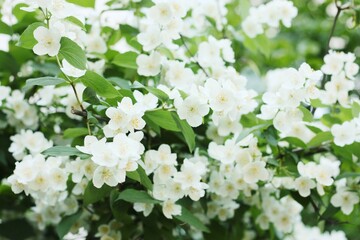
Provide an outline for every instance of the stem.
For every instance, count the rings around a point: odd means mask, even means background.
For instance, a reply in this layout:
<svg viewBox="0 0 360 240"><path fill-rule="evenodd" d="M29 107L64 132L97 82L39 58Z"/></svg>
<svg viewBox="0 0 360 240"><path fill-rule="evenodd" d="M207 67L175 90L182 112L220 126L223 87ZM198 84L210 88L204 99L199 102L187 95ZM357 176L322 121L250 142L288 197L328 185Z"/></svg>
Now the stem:
<svg viewBox="0 0 360 240"><path fill-rule="evenodd" d="M338 5L338 0L335 0L335 4L337 9L336 15L335 15L333 23L330 34L328 39L327 50L326 52L328 52L330 48L330 42L332 37L333 37L335 30L337 22L341 12L342 11L350 8L350 6L342 7L344 6Z"/></svg>
<svg viewBox="0 0 360 240"><path fill-rule="evenodd" d="M191 58L192 58L197 65L204 73L208 78L209 76L209 75L204 68L200 65L198 61L196 61L194 55L193 55L188 47L185 42L184 38L180 33L180 38L183 44Z"/></svg>

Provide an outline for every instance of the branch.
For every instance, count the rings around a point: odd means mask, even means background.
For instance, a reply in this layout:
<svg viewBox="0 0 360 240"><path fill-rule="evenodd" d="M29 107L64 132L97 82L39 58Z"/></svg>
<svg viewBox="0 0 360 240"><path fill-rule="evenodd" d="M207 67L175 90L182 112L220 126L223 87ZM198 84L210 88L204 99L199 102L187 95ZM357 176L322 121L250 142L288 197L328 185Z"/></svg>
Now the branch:
<svg viewBox="0 0 360 240"><path fill-rule="evenodd" d="M180 33L180 38L183 44L191 58L192 58L197 65L204 73L208 78L210 76L206 71L199 63L200 62L196 61L194 56L191 52L187 45L186 44L184 39L182 35Z"/></svg>

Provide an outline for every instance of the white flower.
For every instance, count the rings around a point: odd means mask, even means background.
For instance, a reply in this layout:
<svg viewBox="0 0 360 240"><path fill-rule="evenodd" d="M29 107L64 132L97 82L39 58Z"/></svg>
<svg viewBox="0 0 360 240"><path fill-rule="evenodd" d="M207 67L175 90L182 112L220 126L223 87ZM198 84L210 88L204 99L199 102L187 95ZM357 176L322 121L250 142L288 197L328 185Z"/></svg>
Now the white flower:
<svg viewBox="0 0 360 240"><path fill-rule="evenodd" d="M242 23L242 28L245 33L248 37L253 38L260 34L261 34L265 31L264 30L262 26L255 17L247 17Z"/></svg>
<svg viewBox="0 0 360 240"><path fill-rule="evenodd" d="M209 107L206 103L202 103L199 99L199 98L194 96L190 96L183 100L175 101L175 105L177 109L177 112L180 118L180 119L184 119L188 122L190 126L195 127L201 126L203 117L204 116L209 113Z"/></svg>
<svg viewBox="0 0 360 240"><path fill-rule="evenodd" d="M151 93L146 94L142 94L140 91L136 90L133 93L135 100L136 98L137 103L136 103L142 111L146 111L154 109L157 107L158 99L156 96Z"/></svg>
<svg viewBox="0 0 360 240"><path fill-rule="evenodd" d="M172 219L172 216L177 215L181 215L181 206L176 204L171 200L167 200L163 202L162 207L163 205L162 209L164 216L169 219Z"/></svg>
<svg viewBox="0 0 360 240"><path fill-rule="evenodd" d="M159 46L162 42L162 35L159 26L155 25L150 25L152 26L148 26L145 32L140 33L137 37L137 38L139 42L143 47L144 51L150 51L154 49Z"/></svg>
<svg viewBox="0 0 360 240"><path fill-rule="evenodd" d="M260 180L264 181L268 180L269 174L265 167L266 163L262 161L255 161L257 162L252 162L245 165L243 169L244 178L245 182L249 183L249 184L258 182Z"/></svg>
<svg viewBox="0 0 360 240"><path fill-rule="evenodd" d="M122 170L114 168L109 168L100 166L95 170L93 178L93 183L96 188L100 188L102 187L104 183L108 185L113 187L117 185L117 184L125 181L126 174L125 170Z"/></svg>
<svg viewBox="0 0 360 240"><path fill-rule="evenodd" d="M303 177L301 176L296 179L294 183L295 184L295 188L299 193L302 197L306 197L310 195L311 192L310 191L311 189L316 187L316 185L314 181L307 177Z"/></svg>
<svg viewBox="0 0 360 240"><path fill-rule="evenodd" d="M41 26L34 30L34 37L37 41L38 42L33 48L34 53L38 55L44 55L48 54L50 56L56 56L59 52L61 45L60 46L61 35L58 34L58 32Z"/></svg>
<svg viewBox="0 0 360 240"><path fill-rule="evenodd" d="M143 212L144 216L146 217L152 212L154 205L155 204L147 203L134 203L134 210L137 212Z"/></svg>
<svg viewBox="0 0 360 240"><path fill-rule="evenodd" d="M159 74L160 73L161 65L161 55L157 52L152 52L149 56L144 54L140 54L137 58L136 61L138 68L137 70L139 75L148 76L155 76Z"/></svg>
<svg viewBox="0 0 360 240"><path fill-rule="evenodd" d="M346 145L352 144L355 141L356 137L356 131L354 131L356 128L356 124L355 126L354 122L344 122L342 125L338 124L334 124L331 128L331 132L334 137L334 143L339 146L342 147Z"/></svg>
<svg viewBox="0 0 360 240"><path fill-rule="evenodd" d="M158 3L149 9L148 14L147 14L149 18L159 24L164 25L168 24L171 20L173 17L172 8L169 2L161 2L159 3Z"/></svg>
<svg viewBox="0 0 360 240"><path fill-rule="evenodd" d="M76 67L72 66L69 62L64 59L63 58L62 63L61 71L68 76L74 77L78 78L86 74L86 70L77 69Z"/></svg>
<svg viewBox="0 0 360 240"><path fill-rule="evenodd" d="M120 108L110 107L105 111L106 116L110 118L110 120L108 124L108 127L113 130L123 129L127 129L126 128L129 122L129 116Z"/></svg>
<svg viewBox="0 0 360 240"><path fill-rule="evenodd" d="M343 190L341 190L334 195L332 196L330 201L333 206L337 207L341 207L341 210L344 214L349 215L353 210L354 205L358 203L359 203L359 197L356 192L351 192Z"/></svg>
<svg viewBox="0 0 360 240"><path fill-rule="evenodd" d="M91 145L92 149L91 154L92 152L92 155L91 160L95 163L101 166L108 167L113 167L118 163L118 159L115 155L113 151L115 151L111 148L110 144L103 141L100 141L96 142Z"/></svg>

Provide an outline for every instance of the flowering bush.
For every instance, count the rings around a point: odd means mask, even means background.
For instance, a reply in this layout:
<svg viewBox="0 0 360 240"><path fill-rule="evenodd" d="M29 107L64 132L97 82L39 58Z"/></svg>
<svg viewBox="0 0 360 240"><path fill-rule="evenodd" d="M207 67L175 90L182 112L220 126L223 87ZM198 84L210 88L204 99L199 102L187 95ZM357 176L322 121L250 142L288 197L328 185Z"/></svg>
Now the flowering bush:
<svg viewBox="0 0 360 240"><path fill-rule="evenodd" d="M360 55L359 39L360 1L244 0L239 1L223 0L118 0L1 0L0 29L0 130L1 134L0 157L0 236L10 239L224 239L357 239L360 225L360 162L360 108L359 61L355 58Z"/></svg>

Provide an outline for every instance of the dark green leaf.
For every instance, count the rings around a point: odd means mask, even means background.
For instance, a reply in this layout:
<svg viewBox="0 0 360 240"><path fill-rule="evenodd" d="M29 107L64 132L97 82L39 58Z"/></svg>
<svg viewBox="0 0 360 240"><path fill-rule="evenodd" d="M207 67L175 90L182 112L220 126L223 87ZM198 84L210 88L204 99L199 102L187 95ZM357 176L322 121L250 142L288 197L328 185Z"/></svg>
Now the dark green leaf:
<svg viewBox="0 0 360 240"><path fill-rule="evenodd" d="M286 137L280 140L285 141L286 141L292 145L295 146L306 149L307 147L307 146L301 139L294 137Z"/></svg>
<svg viewBox="0 0 360 240"><path fill-rule="evenodd" d="M93 184L92 181L90 181L87 186L84 193L84 205L87 205L95 203L103 199L109 195L112 189L113 188L105 184L100 188L96 188Z"/></svg>
<svg viewBox="0 0 360 240"><path fill-rule="evenodd" d="M174 217L179 220L185 223L189 224L189 226L193 227L201 231L205 232L209 232L209 230L202 222L202 221L195 216L188 210L182 206L181 215L175 216Z"/></svg>
<svg viewBox="0 0 360 240"><path fill-rule="evenodd" d="M12 219L14 220L5 221L0 223L0 235L9 239L15 239L13 240L20 239L26 239L34 236L35 232L33 228L30 224L26 219Z"/></svg>
<svg viewBox="0 0 360 240"><path fill-rule="evenodd" d="M89 103L93 105L100 104L100 101L97 96L95 91L90 87L87 87L84 91L82 96L82 100Z"/></svg>
<svg viewBox="0 0 360 240"><path fill-rule="evenodd" d="M121 95L110 82L103 77L96 73L95 72L87 71L85 75L81 77L81 80L84 85L91 88L100 96L107 98L112 98L121 97Z"/></svg>
<svg viewBox="0 0 360 240"><path fill-rule="evenodd" d="M162 202L151 197L147 192L133 189L127 189L123 191L122 191L118 194L117 199L114 201L122 200L133 203L150 203L154 204Z"/></svg>
<svg viewBox="0 0 360 240"><path fill-rule="evenodd" d="M360 177L360 172L347 172L343 173L337 176L335 180L338 180L344 178Z"/></svg>
<svg viewBox="0 0 360 240"><path fill-rule="evenodd" d="M145 89L150 93L151 93L164 102L168 100L169 98L167 94L161 90L154 87L146 86L138 82L134 82L133 86L131 87L136 89L141 88Z"/></svg>
<svg viewBox="0 0 360 240"><path fill-rule="evenodd" d="M59 52L70 64L76 68L83 70L87 69L86 68L87 59L85 53L78 44L68 38L64 37L62 37L61 42L61 47Z"/></svg>
<svg viewBox="0 0 360 240"><path fill-rule="evenodd" d="M55 228L59 238L62 239L70 230L73 225L78 221L82 214L82 210L80 209L78 212L72 215L64 217L59 224L57 224L56 228Z"/></svg>

